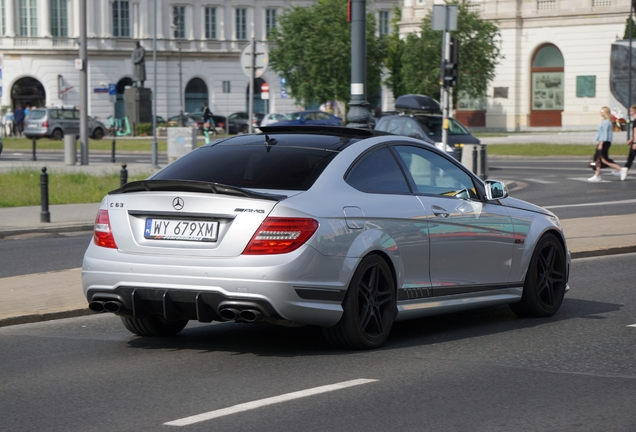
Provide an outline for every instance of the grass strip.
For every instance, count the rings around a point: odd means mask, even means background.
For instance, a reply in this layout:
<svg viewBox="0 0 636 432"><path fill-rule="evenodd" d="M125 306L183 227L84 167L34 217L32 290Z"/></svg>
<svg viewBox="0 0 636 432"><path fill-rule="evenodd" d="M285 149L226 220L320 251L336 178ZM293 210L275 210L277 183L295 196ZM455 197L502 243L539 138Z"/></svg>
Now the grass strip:
<svg viewBox="0 0 636 432"><path fill-rule="evenodd" d="M586 156L591 158L594 154L596 147L595 145L588 145L566 144L561 145L536 143L534 144L493 144L487 146L488 155L513 156L529 156L538 157L561 156ZM610 157L618 156L625 157L629 154L629 146L622 144L613 144L610 149Z"/></svg>
<svg viewBox="0 0 636 432"><path fill-rule="evenodd" d="M120 186L120 174L98 175L92 175L84 173L48 173L49 205L62 204L100 202L108 192ZM0 207L35 206L41 204L40 176L41 172L37 170L25 169L16 169L0 174ZM141 180L148 177L150 173L144 175L130 176L127 181Z"/></svg>

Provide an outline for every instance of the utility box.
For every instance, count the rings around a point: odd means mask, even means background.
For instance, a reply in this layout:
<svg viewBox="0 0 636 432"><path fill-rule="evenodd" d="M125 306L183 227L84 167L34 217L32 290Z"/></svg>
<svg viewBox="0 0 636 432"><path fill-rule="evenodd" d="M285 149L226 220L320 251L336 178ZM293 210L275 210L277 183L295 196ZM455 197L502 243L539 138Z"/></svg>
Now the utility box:
<svg viewBox="0 0 636 432"><path fill-rule="evenodd" d="M64 136L64 157L65 165L75 165L77 160L77 149L76 136L73 134L68 134Z"/></svg>
<svg viewBox="0 0 636 432"><path fill-rule="evenodd" d="M197 129L188 127L169 127L167 130L167 154L169 163L197 148Z"/></svg>

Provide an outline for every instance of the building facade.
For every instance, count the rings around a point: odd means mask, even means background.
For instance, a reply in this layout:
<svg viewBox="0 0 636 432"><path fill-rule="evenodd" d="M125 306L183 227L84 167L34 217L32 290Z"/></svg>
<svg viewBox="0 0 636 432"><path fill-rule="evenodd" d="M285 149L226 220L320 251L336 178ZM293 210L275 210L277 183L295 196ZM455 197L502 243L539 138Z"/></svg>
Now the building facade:
<svg viewBox="0 0 636 432"><path fill-rule="evenodd" d="M32 106L78 106L80 102L79 72L76 68L76 61L79 57L80 15L80 1L87 2L87 28L89 115L104 119L109 116L122 117L124 110L123 97L124 89L132 84L133 66L131 55L138 40L145 51L146 79L144 87L152 88L157 99L157 116L170 117L183 112L199 111L203 102L207 102L214 113L222 115L247 110L250 79L244 73L240 61L241 50L253 39L266 43L268 31L277 25L277 19L292 6L311 6L314 0L15 0L0 0L0 39L2 94L0 100L3 107ZM254 84L256 112L288 112L298 109L295 101L285 92L284 79L269 68ZM368 0L367 11L375 13L380 31L389 31L390 17L399 0ZM153 46L155 34L157 42L156 60L156 90L154 84ZM261 98L261 86L264 82L269 85L269 99ZM386 91L382 99L391 97Z"/></svg>
<svg viewBox="0 0 636 432"><path fill-rule="evenodd" d="M494 129L521 130L537 128L588 129L596 127L600 120L599 111L603 105L627 114L627 108L617 102L610 91L610 57L613 43L623 38L632 0L470 0L469 8L481 15L483 19L496 22L501 31L501 45L503 57L496 69L496 74L483 101L458 101L456 116L472 126L483 126ZM433 0L403 0L400 30L402 35L419 31L421 20L437 2Z"/></svg>

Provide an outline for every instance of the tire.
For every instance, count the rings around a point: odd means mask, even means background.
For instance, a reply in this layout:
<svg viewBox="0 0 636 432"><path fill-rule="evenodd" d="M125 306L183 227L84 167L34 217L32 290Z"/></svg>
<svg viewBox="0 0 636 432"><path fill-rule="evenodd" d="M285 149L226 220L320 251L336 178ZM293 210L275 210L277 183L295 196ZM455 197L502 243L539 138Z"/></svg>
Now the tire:
<svg viewBox="0 0 636 432"><path fill-rule="evenodd" d="M101 140L104 136L104 130L100 128L98 128L93 132L93 136L92 138L96 140Z"/></svg>
<svg viewBox="0 0 636 432"><path fill-rule="evenodd" d="M517 316L527 317L548 317L554 315L560 307L564 297L566 285L566 261L563 247L554 234L546 234L538 242L529 265L524 284L522 298L520 302L508 305Z"/></svg>
<svg viewBox="0 0 636 432"><path fill-rule="evenodd" d="M51 137L51 139L54 140L62 140L64 135L61 129L56 129L52 132Z"/></svg>
<svg viewBox="0 0 636 432"><path fill-rule="evenodd" d="M343 304L344 313L341 319L335 326L323 329L323 333L330 344L337 348L364 349L371 349L379 347L385 342L390 332L396 313L396 290L391 270L384 259L377 255L368 255L361 261L354 274L347 291Z"/></svg>
<svg viewBox="0 0 636 432"><path fill-rule="evenodd" d="M162 317L154 316L147 318L138 318L121 316L122 324L132 333L141 336L161 337L172 336L176 335L185 327L189 320L166 321Z"/></svg>

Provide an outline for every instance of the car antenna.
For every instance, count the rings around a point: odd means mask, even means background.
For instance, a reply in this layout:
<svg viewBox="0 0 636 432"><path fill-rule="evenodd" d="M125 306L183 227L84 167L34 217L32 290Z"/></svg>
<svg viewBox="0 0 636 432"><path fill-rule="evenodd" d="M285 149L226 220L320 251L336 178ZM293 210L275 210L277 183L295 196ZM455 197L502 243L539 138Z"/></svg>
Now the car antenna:
<svg viewBox="0 0 636 432"><path fill-rule="evenodd" d="M271 147L277 144L278 142L276 139L272 138L271 138L267 135L265 135L265 145L268 153L270 151Z"/></svg>

